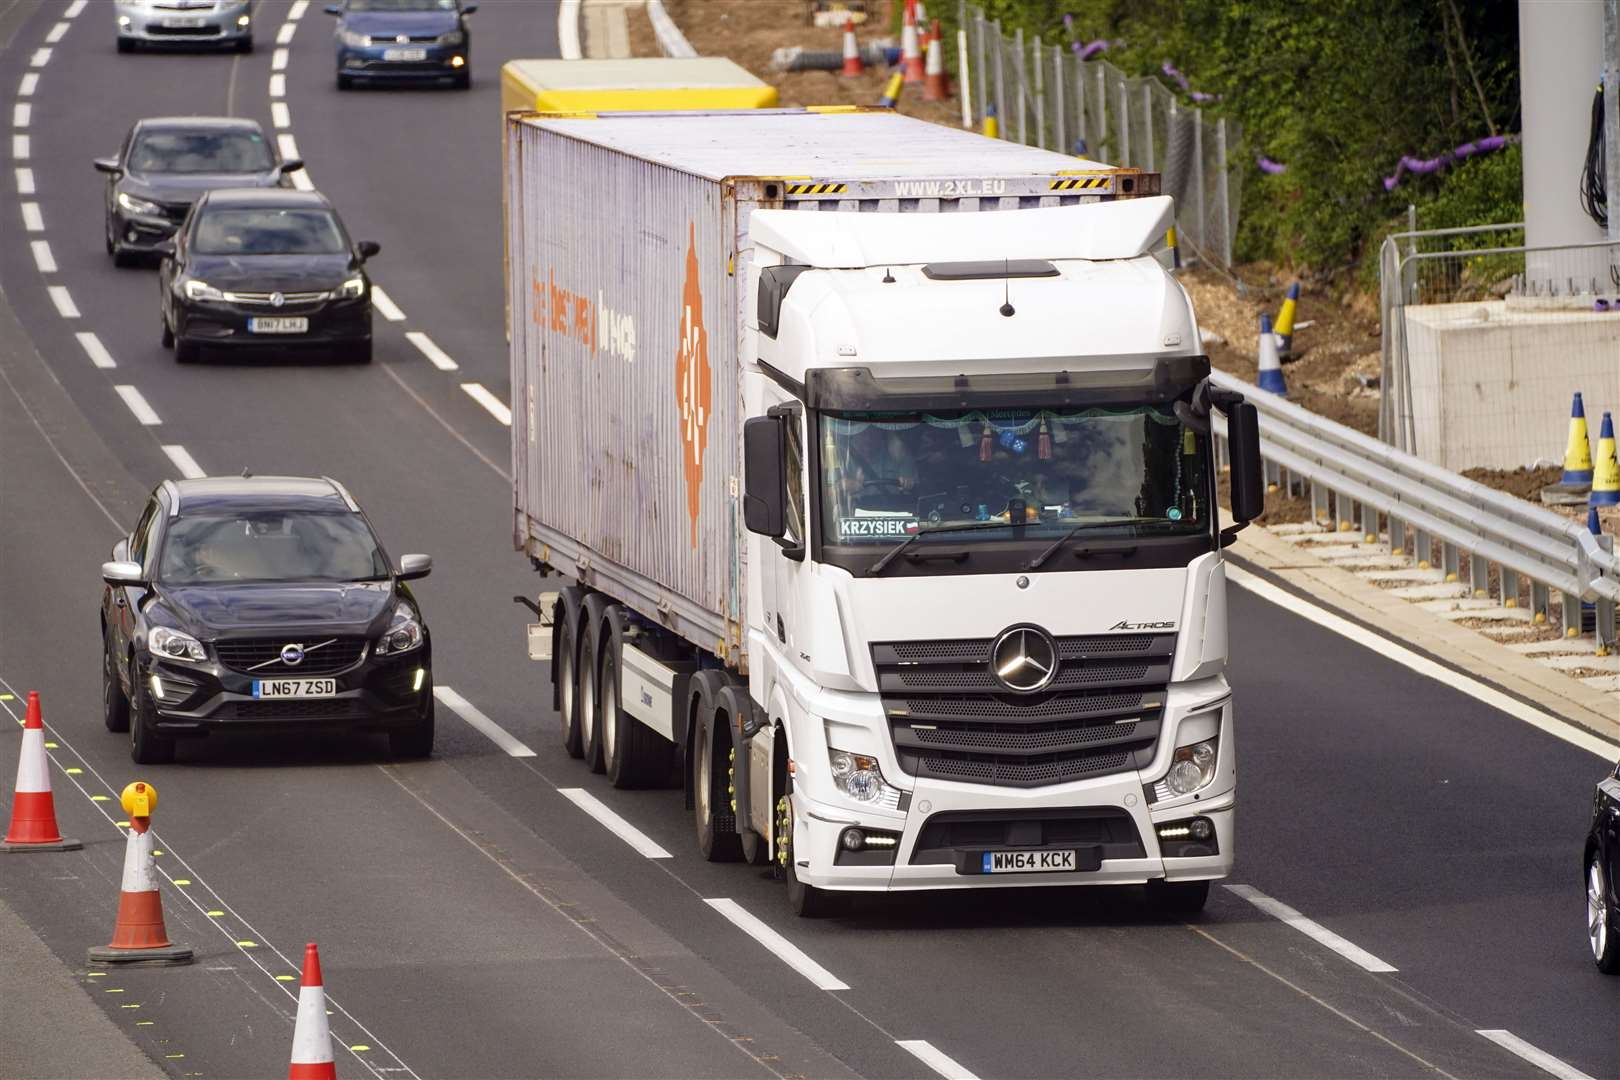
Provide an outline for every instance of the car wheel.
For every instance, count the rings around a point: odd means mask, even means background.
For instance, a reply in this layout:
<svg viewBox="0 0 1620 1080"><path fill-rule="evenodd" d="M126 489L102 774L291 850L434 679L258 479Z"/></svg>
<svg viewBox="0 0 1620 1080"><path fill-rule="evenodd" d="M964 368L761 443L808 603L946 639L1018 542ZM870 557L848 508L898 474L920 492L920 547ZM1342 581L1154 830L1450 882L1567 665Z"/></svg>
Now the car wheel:
<svg viewBox="0 0 1620 1080"><path fill-rule="evenodd" d="M837 913L843 906L843 896L803 883L797 876L793 850L793 818L790 799L791 783L788 791L778 799L775 825L777 865L786 884L789 906L793 913L803 918L823 918Z"/></svg>
<svg viewBox="0 0 1620 1080"><path fill-rule="evenodd" d="M126 732L130 725L129 702L120 683L114 658L104 638L102 683L104 723L108 731L118 733Z"/></svg>
<svg viewBox="0 0 1620 1080"><path fill-rule="evenodd" d="M597 659L599 647L588 633L580 646L577 676L578 684L577 697L584 759L593 773L601 773L604 769L601 735L602 719L599 705ZM586 622L587 627L595 624L587 615Z"/></svg>
<svg viewBox="0 0 1620 1080"><path fill-rule="evenodd" d="M1155 879L1146 883L1146 892L1150 904L1161 913L1173 915L1188 916L1200 912L1206 904L1210 886L1209 881L1179 882L1168 882L1162 879Z"/></svg>
<svg viewBox="0 0 1620 1080"><path fill-rule="evenodd" d="M353 79L349 76L340 73L336 77L336 85L338 90L343 91L351 90L353 87Z"/></svg>
<svg viewBox="0 0 1620 1080"><path fill-rule="evenodd" d="M117 41L117 52L126 54L134 52L135 44L132 40L120 37Z"/></svg>
<svg viewBox="0 0 1620 1080"><path fill-rule="evenodd" d="M715 810L721 794L716 783L715 753L712 743L712 723L700 722L697 728L692 764L694 772L693 783L694 810L693 815L699 849L705 859L711 862L734 862L741 857L740 841L735 832L722 832Z"/></svg>
<svg viewBox="0 0 1620 1080"><path fill-rule="evenodd" d="M130 700L129 725L132 761L137 764L166 764L173 761L175 754L174 740L157 734L152 728L152 708L150 692L138 678L132 678L132 695Z"/></svg>
<svg viewBox="0 0 1620 1080"><path fill-rule="evenodd" d="M397 758L424 758L430 756L433 748L435 729L435 708L429 686L426 690L428 697L421 715L407 728L389 733L390 753Z"/></svg>
<svg viewBox="0 0 1620 1080"><path fill-rule="evenodd" d="M239 53L250 54L254 52L254 43L251 37L238 42L236 48Z"/></svg>
<svg viewBox="0 0 1620 1080"><path fill-rule="evenodd" d="M104 228L104 241L107 254L112 255L116 255L117 247L114 236L111 219L107 218Z"/></svg>
<svg viewBox="0 0 1620 1080"><path fill-rule="evenodd" d="M455 76L453 82L454 88L458 90L468 90L471 86L471 75L470 71L465 71Z"/></svg>
<svg viewBox="0 0 1620 1080"><path fill-rule="evenodd" d="M1600 971L1609 974L1620 974L1620 937L1613 932L1611 926L1613 915L1609 903L1610 891L1599 852L1595 849L1588 855L1586 881L1587 885L1587 918L1589 942L1594 959Z"/></svg>
<svg viewBox="0 0 1620 1080"><path fill-rule="evenodd" d="M175 344L175 337L166 319L161 322L161 346L166 349L172 349Z"/></svg>
<svg viewBox="0 0 1620 1080"><path fill-rule="evenodd" d="M174 344L175 358L178 363L184 364L195 363L200 359L201 348L198 344L184 339L176 338Z"/></svg>
<svg viewBox="0 0 1620 1080"><path fill-rule="evenodd" d="M373 343L371 339L368 339L357 347L353 358L355 363L362 365L366 365L372 363L373 357Z"/></svg>
<svg viewBox="0 0 1620 1080"><path fill-rule="evenodd" d="M114 243L110 248L115 268L129 268L136 265L140 257L137 253L123 250Z"/></svg>

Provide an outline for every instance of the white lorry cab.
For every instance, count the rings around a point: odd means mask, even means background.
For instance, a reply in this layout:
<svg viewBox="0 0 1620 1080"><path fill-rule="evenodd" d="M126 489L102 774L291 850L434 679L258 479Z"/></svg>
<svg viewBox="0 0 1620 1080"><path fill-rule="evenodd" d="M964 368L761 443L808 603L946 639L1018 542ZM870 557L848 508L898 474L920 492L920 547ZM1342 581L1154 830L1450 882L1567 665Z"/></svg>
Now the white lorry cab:
<svg viewBox="0 0 1620 1080"><path fill-rule="evenodd" d="M1254 407L1211 387L1190 300L1156 254L1174 215L1153 177L881 113L788 111L508 118L508 172L515 547L569 584L542 597L530 652L549 659L565 745L619 785L684 784L702 854L776 864L800 913L826 912L844 892L1098 884L1145 885L1160 904L1194 910L1233 863L1236 753L1221 549L1263 499ZM1222 461L1211 443L1212 410L1226 418ZM1216 484L1228 477L1232 518L1223 525Z"/></svg>

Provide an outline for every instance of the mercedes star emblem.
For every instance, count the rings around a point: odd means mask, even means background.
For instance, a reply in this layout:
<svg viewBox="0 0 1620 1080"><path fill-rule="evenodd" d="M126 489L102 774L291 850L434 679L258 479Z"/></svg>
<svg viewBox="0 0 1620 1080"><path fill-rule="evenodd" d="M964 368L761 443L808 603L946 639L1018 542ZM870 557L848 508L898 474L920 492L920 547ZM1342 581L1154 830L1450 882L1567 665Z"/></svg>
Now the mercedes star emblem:
<svg viewBox="0 0 1620 1080"><path fill-rule="evenodd" d="M991 650L990 665L993 676L1007 689L1024 694L1038 692L1050 684L1056 674L1058 666L1058 649L1050 634L1036 627L1020 626L1005 630L995 641Z"/></svg>
<svg viewBox="0 0 1620 1080"><path fill-rule="evenodd" d="M280 650L280 657L283 663L290 667L299 665L305 657L305 649L300 643L289 643Z"/></svg>

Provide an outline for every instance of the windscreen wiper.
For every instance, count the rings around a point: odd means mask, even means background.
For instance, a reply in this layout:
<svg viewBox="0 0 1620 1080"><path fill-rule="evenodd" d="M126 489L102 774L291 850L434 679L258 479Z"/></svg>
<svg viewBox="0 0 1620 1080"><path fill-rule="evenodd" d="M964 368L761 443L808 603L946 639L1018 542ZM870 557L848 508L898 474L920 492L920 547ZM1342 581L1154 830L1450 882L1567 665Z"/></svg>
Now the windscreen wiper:
<svg viewBox="0 0 1620 1080"><path fill-rule="evenodd" d="M1082 531L1123 525L1162 522L1166 519L1151 517L1130 517L1078 523L1045 549L1028 561L1024 569L1032 571L1037 569L1061 548Z"/></svg>
<svg viewBox="0 0 1620 1080"><path fill-rule="evenodd" d="M949 531L968 531L977 529L1006 528L1016 524L1009 521L973 521L941 525L926 529L921 529L891 549L866 571L866 576L877 576L897 557L924 536Z"/></svg>

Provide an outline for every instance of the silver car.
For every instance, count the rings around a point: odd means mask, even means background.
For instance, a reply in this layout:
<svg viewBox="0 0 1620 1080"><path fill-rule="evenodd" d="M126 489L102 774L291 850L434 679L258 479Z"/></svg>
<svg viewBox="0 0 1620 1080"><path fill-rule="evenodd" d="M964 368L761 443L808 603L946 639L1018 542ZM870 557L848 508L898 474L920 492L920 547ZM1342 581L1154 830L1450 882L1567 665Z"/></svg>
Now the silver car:
<svg viewBox="0 0 1620 1080"><path fill-rule="evenodd" d="M117 46L120 52L132 52L139 46L175 46L228 48L251 53L253 46L251 0L119 0L116 4Z"/></svg>

